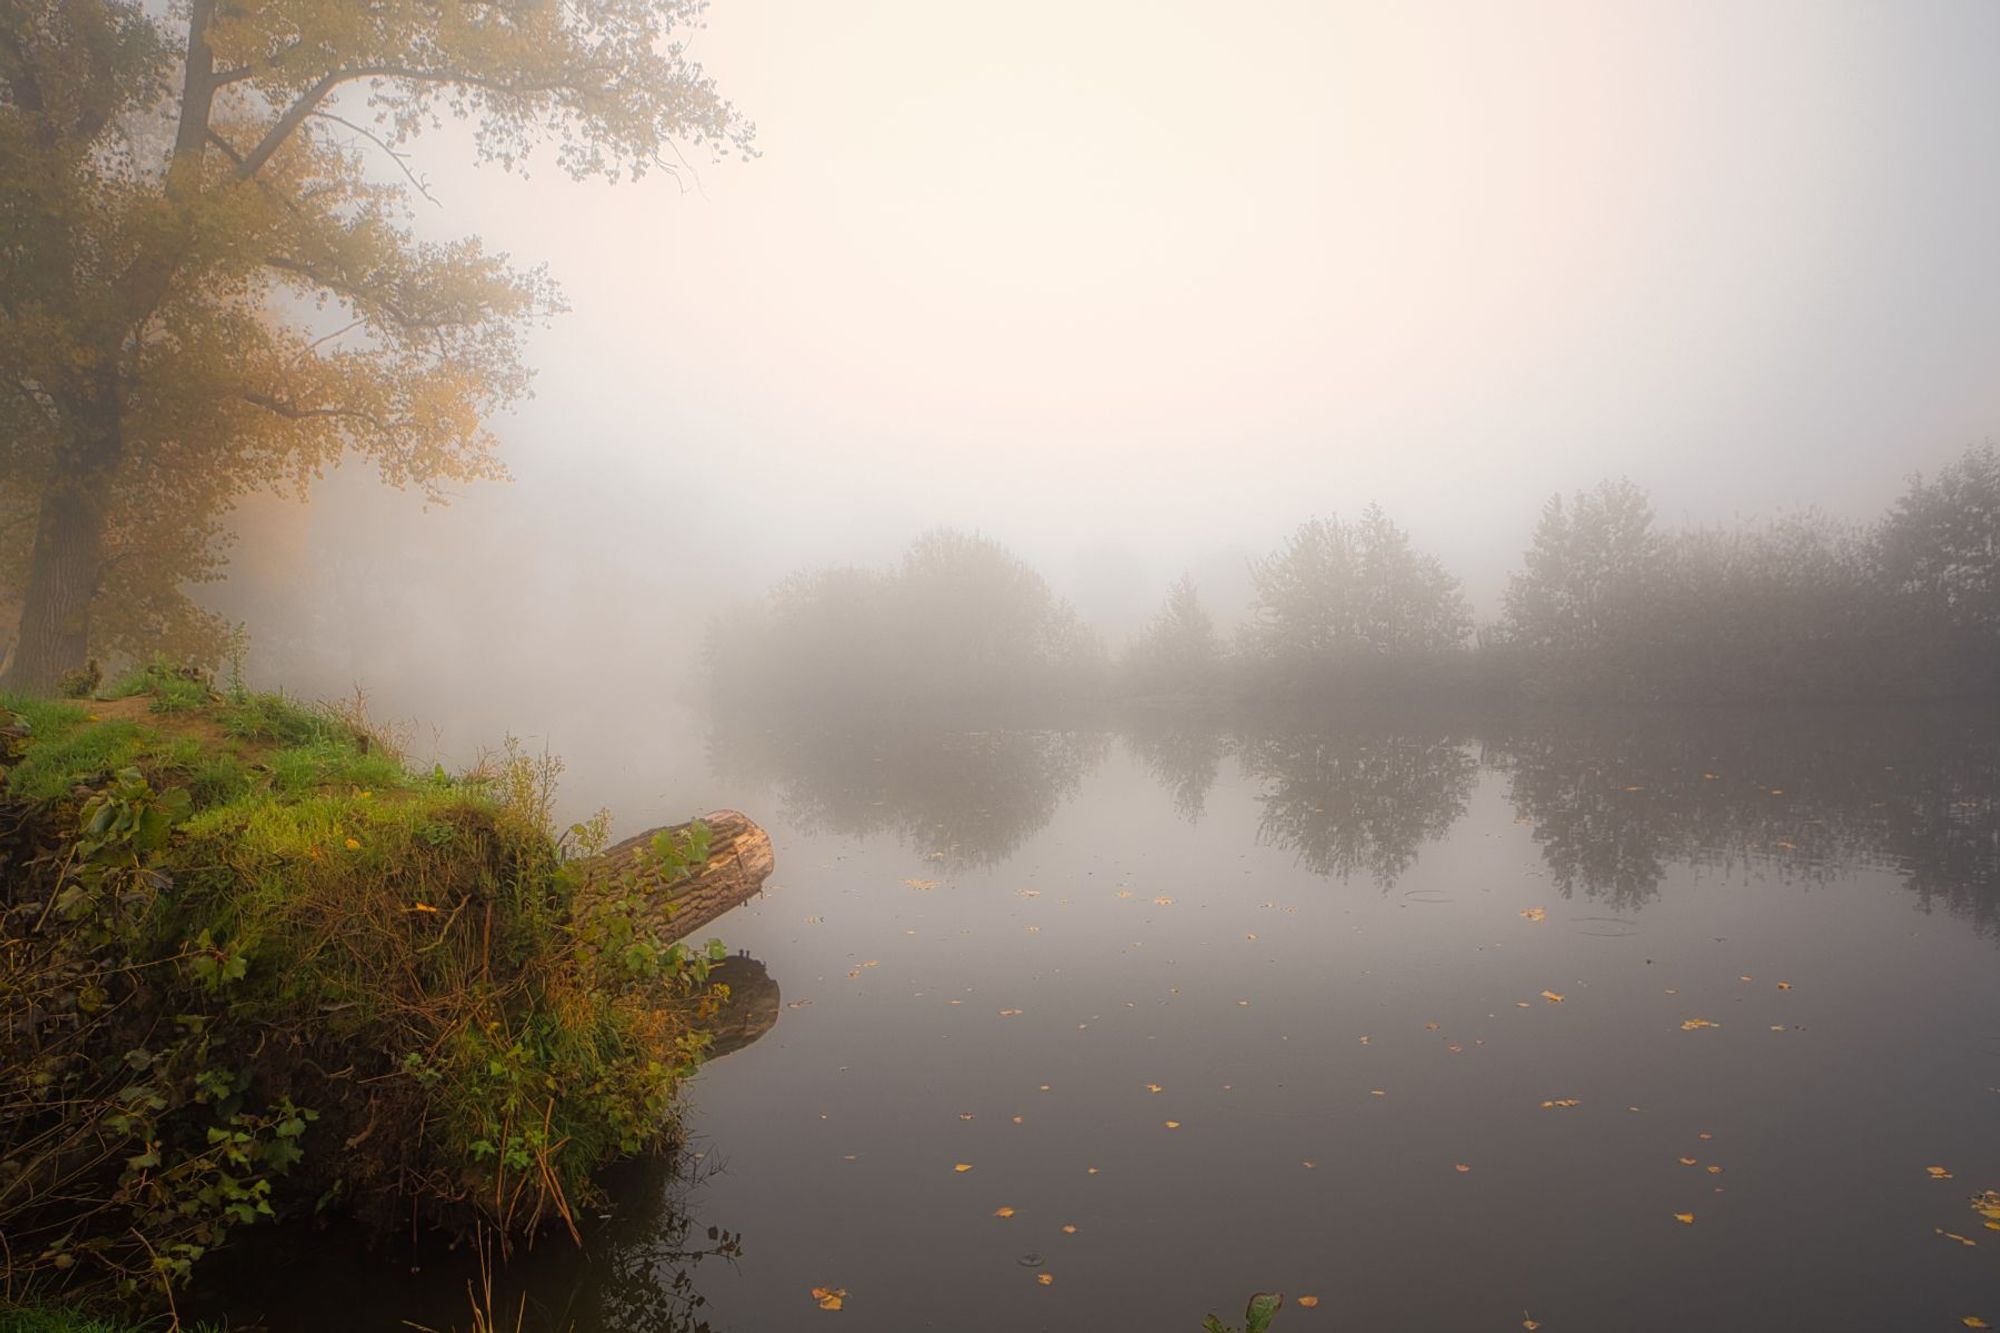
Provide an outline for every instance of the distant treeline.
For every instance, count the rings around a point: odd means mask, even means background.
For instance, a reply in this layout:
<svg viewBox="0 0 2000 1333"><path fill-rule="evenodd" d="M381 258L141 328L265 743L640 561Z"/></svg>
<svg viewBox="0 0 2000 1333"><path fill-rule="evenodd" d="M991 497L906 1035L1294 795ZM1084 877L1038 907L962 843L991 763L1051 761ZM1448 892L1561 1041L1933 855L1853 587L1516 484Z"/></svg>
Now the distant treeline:
<svg viewBox="0 0 2000 1333"><path fill-rule="evenodd" d="M715 623L709 638L710 677L719 702L750 705L953 704L1061 700L1248 701L1391 693L1652 702L1994 696L2000 677L2000 453L1985 445L1910 488L1874 525L1852 525L1810 512L1747 528L1660 528L1644 491L1623 480L1548 502L1507 588L1499 620L1477 625L1456 578L1373 505L1356 520L1310 519L1251 570L1255 600L1233 641L1219 633L1191 578L1172 585L1157 616L1115 656L1037 573L992 540L943 531L927 534L887 573L846 568L793 576L752 611Z"/></svg>

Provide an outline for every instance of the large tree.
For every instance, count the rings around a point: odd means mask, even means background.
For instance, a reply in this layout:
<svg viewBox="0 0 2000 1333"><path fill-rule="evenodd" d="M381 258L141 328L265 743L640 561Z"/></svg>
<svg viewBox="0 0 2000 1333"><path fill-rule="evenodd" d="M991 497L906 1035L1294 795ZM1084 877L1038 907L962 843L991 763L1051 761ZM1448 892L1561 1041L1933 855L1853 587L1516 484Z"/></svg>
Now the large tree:
<svg viewBox="0 0 2000 1333"><path fill-rule="evenodd" d="M178 0L0 0L0 526L0 559L18 554L19 631L5 685L43 691L96 648L120 646L93 626L93 615L123 597L134 622L169 626L182 583L213 561L215 527L233 499L253 489L304 485L345 453L367 457L389 483L441 489L500 472L484 420L527 389L521 339L527 325L558 308L549 282L468 240L440 244L414 235L406 204L423 186L405 156L411 139L453 117L470 120L479 156L512 167L545 142L571 176L635 177L664 164L677 143L747 153L750 132L675 36L701 12L701 0Z"/></svg>

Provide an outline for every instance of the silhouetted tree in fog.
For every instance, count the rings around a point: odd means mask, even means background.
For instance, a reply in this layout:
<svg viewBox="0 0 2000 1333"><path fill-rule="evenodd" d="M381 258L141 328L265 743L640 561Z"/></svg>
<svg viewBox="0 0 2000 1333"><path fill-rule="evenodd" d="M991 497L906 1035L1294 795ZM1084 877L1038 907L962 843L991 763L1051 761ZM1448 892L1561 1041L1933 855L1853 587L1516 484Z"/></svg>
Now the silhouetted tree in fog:
<svg viewBox="0 0 2000 1333"><path fill-rule="evenodd" d="M1163 609L1130 644L1121 663L1120 684L1126 692L1143 696L1205 693L1222 683L1223 648L1207 610L1202 606L1192 577L1185 574L1170 587Z"/></svg>
<svg viewBox="0 0 2000 1333"><path fill-rule="evenodd" d="M1355 524L1337 518L1308 520L1270 557L1253 565L1254 616L1243 637L1247 687L1252 691L1297 692L1314 690L1373 677L1382 669L1455 654L1471 634L1471 615L1457 582L1434 557L1414 550L1407 535L1372 504Z"/></svg>

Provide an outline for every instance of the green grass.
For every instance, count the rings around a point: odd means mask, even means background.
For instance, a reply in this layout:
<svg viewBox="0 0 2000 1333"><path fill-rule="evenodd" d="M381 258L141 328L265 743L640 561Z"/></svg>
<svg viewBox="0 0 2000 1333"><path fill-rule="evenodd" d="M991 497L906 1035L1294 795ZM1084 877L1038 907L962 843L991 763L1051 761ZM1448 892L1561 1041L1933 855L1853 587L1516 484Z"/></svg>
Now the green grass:
<svg viewBox="0 0 2000 1333"><path fill-rule="evenodd" d="M161 714L184 713L207 707L214 699L213 693L205 680L177 669L162 659L156 658L151 664L129 671L113 683L103 696L109 699L119 699L141 695L149 695L151 712Z"/></svg>
<svg viewBox="0 0 2000 1333"><path fill-rule="evenodd" d="M92 721L87 705L28 699L17 696L0 696L0 711L16 713L27 724L31 741L23 758L6 771L5 790L12 796L44 801L60 799L78 785L135 763L158 740L157 733L126 719Z"/></svg>
<svg viewBox="0 0 2000 1333"><path fill-rule="evenodd" d="M169 1325L166 1317L140 1323L108 1319L61 1306L0 1308L0 1333L158 1333ZM216 1325L202 1324L182 1326L186 1333L223 1333Z"/></svg>
<svg viewBox="0 0 2000 1333"><path fill-rule="evenodd" d="M233 1228L338 1202L370 1221L523 1229L594 1197L593 1173L615 1156L644 1150L672 1135L674 1093L703 1047L691 1024L702 963L649 934L627 905L577 912L578 879L547 824L555 765L509 750L482 772L413 774L360 724L275 694L215 693L181 673L152 668L120 683L148 701L143 718L98 716L92 705L0 697L0 781L30 844L60 851L24 864L0 902L45 902L46 948L0 951L0 1143L43 1131L72 1137L81 1174L35 1203L0 1198L0 1232L76 1238L25 1266L137 1294L161 1259L180 1277ZM59 1050L42 1054L9 1036L52 994L80 1017ZM114 1333L57 1309L0 1312L0 1333ZM71 1220L60 1211L69 1198L117 1201ZM52 1079L67 1090L54 1113L32 1091Z"/></svg>

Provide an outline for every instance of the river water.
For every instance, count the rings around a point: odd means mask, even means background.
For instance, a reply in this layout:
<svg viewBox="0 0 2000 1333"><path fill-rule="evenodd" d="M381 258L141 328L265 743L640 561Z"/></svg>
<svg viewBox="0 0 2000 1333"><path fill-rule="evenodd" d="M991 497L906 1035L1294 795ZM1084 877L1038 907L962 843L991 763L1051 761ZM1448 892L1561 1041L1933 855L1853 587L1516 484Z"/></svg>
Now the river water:
<svg viewBox="0 0 2000 1333"><path fill-rule="evenodd" d="M1277 1330L1961 1329L1969 1316L2000 1326L2000 1235L1972 1205L2000 1182L2000 734L1990 713L1880 711L1852 714L1628 713L1461 719L1420 713L1337 723L1139 718L1067 728L874 724L716 731L703 781L767 825L778 862L769 890L710 929L766 966L780 993L774 1028L703 1071L690 1090L691 1175L630 1171L584 1253L545 1242L501 1283L505 1304L524 1283L531 1324L596 1329L1193 1330L1211 1309L1233 1320L1253 1290L1287 1293ZM367 1283L301 1261L286 1289L319 1293L287 1318L350 1330L371 1313L465 1327L463 1277L450 1264ZM841 1312L821 1310L814 1288L844 1292Z"/></svg>

